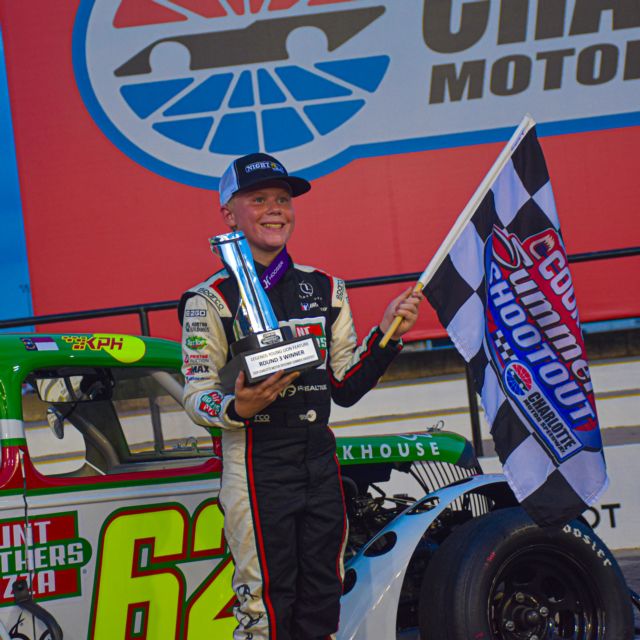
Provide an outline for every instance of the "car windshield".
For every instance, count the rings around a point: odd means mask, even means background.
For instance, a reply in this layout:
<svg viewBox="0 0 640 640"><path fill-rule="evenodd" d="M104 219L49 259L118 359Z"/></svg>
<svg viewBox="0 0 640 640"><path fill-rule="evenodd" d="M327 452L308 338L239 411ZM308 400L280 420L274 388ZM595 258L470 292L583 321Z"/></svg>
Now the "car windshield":
<svg viewBox="0 0 640 640"><path fill-rule="evenodd" d="M181 404L183 378L178 372L158 369L125 367L101 368L64 368L36 371L29 375L23 387L23 410L29 450L36 468L45 475L92 474L112 474L144 469L146 463L165 462L169 466L213 455L212 440L207 430L194 424L183 410Z"/></svg>

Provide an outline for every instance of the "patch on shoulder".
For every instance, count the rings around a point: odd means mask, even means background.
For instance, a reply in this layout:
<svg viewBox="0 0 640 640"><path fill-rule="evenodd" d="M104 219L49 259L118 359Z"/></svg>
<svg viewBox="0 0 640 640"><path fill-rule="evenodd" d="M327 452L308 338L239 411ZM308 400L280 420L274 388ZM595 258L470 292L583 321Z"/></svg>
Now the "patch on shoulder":
<svg viewBox="0 0 640 640"><path fill-rule="evenodd" d="M220 317L232 317L231 311L223 295L220 290L220 284L229 278L229 275L225 269L219 271L204 282L193 289L194 292L206 298L215 307L217 312Z"/></svg>
<svg viewBox="0 0 640 640"><path fill-rule="evenodd" d="M347 298L346 286L345 281L339 278L333 278L332 287L332 306L341 306Z"/></svg>

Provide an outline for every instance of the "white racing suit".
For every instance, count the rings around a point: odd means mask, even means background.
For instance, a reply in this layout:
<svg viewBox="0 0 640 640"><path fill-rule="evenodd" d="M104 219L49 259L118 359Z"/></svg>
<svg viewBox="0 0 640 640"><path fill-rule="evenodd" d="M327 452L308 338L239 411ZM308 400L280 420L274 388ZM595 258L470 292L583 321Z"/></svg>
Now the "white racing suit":
<svg viewBox="0 0 640 640"><path fill-rule="evenodd" d="M223 392L217 371L230 359L229 344L238 338L239 293L235 279L223 270L184 294L179 311L183 327L183 372L186 379L184 407L197 424L222 428L223 469L220 502L225 514L225 535L235 563L234 589L238 598L234 639L307 640L333 637L338 628L343 569L342 560L347 530L343 496L333 434L328 425L331 397L338 405L350 406L374 386L402 345L392 341L383 350L379 344L382 335L379 329L372 330L359 348L344 283L314 268L291 264L280 281L267 293L280 324L290 326L294 336L314 334L325 364L305 372L269 406L247 421L235 412L234 396ZM256 265L259 276L263 267Z"/></svg>

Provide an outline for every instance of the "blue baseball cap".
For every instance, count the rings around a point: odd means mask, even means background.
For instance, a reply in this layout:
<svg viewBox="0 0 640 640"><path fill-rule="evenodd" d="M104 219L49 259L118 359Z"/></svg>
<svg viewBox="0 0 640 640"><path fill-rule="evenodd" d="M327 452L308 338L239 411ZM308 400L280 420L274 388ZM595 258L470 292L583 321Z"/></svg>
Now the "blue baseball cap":
<svg viewBox="0 0 640 640"><path fill-rule="evenodd" d="M285 182L289 187L293 198L310 191L311 185L306 179L289 175L285 168L276 158L264 153L253 153L234 160L225 171L220 180L219 191L221 205L226 205L237 192L253 190L270 183Z"/></svg>

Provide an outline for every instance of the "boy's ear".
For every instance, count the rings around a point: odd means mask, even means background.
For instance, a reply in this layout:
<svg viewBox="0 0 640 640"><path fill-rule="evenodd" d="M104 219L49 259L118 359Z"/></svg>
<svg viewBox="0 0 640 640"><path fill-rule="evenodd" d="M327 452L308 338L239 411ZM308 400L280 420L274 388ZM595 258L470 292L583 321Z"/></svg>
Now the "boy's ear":
<svg viewBox="0 0 640 640"><path fill-rule="evenodd" d="M223 220L226 225L232 228L236 226L235 217L232 210L226 205L221 205L220 212Z"/></svg>

